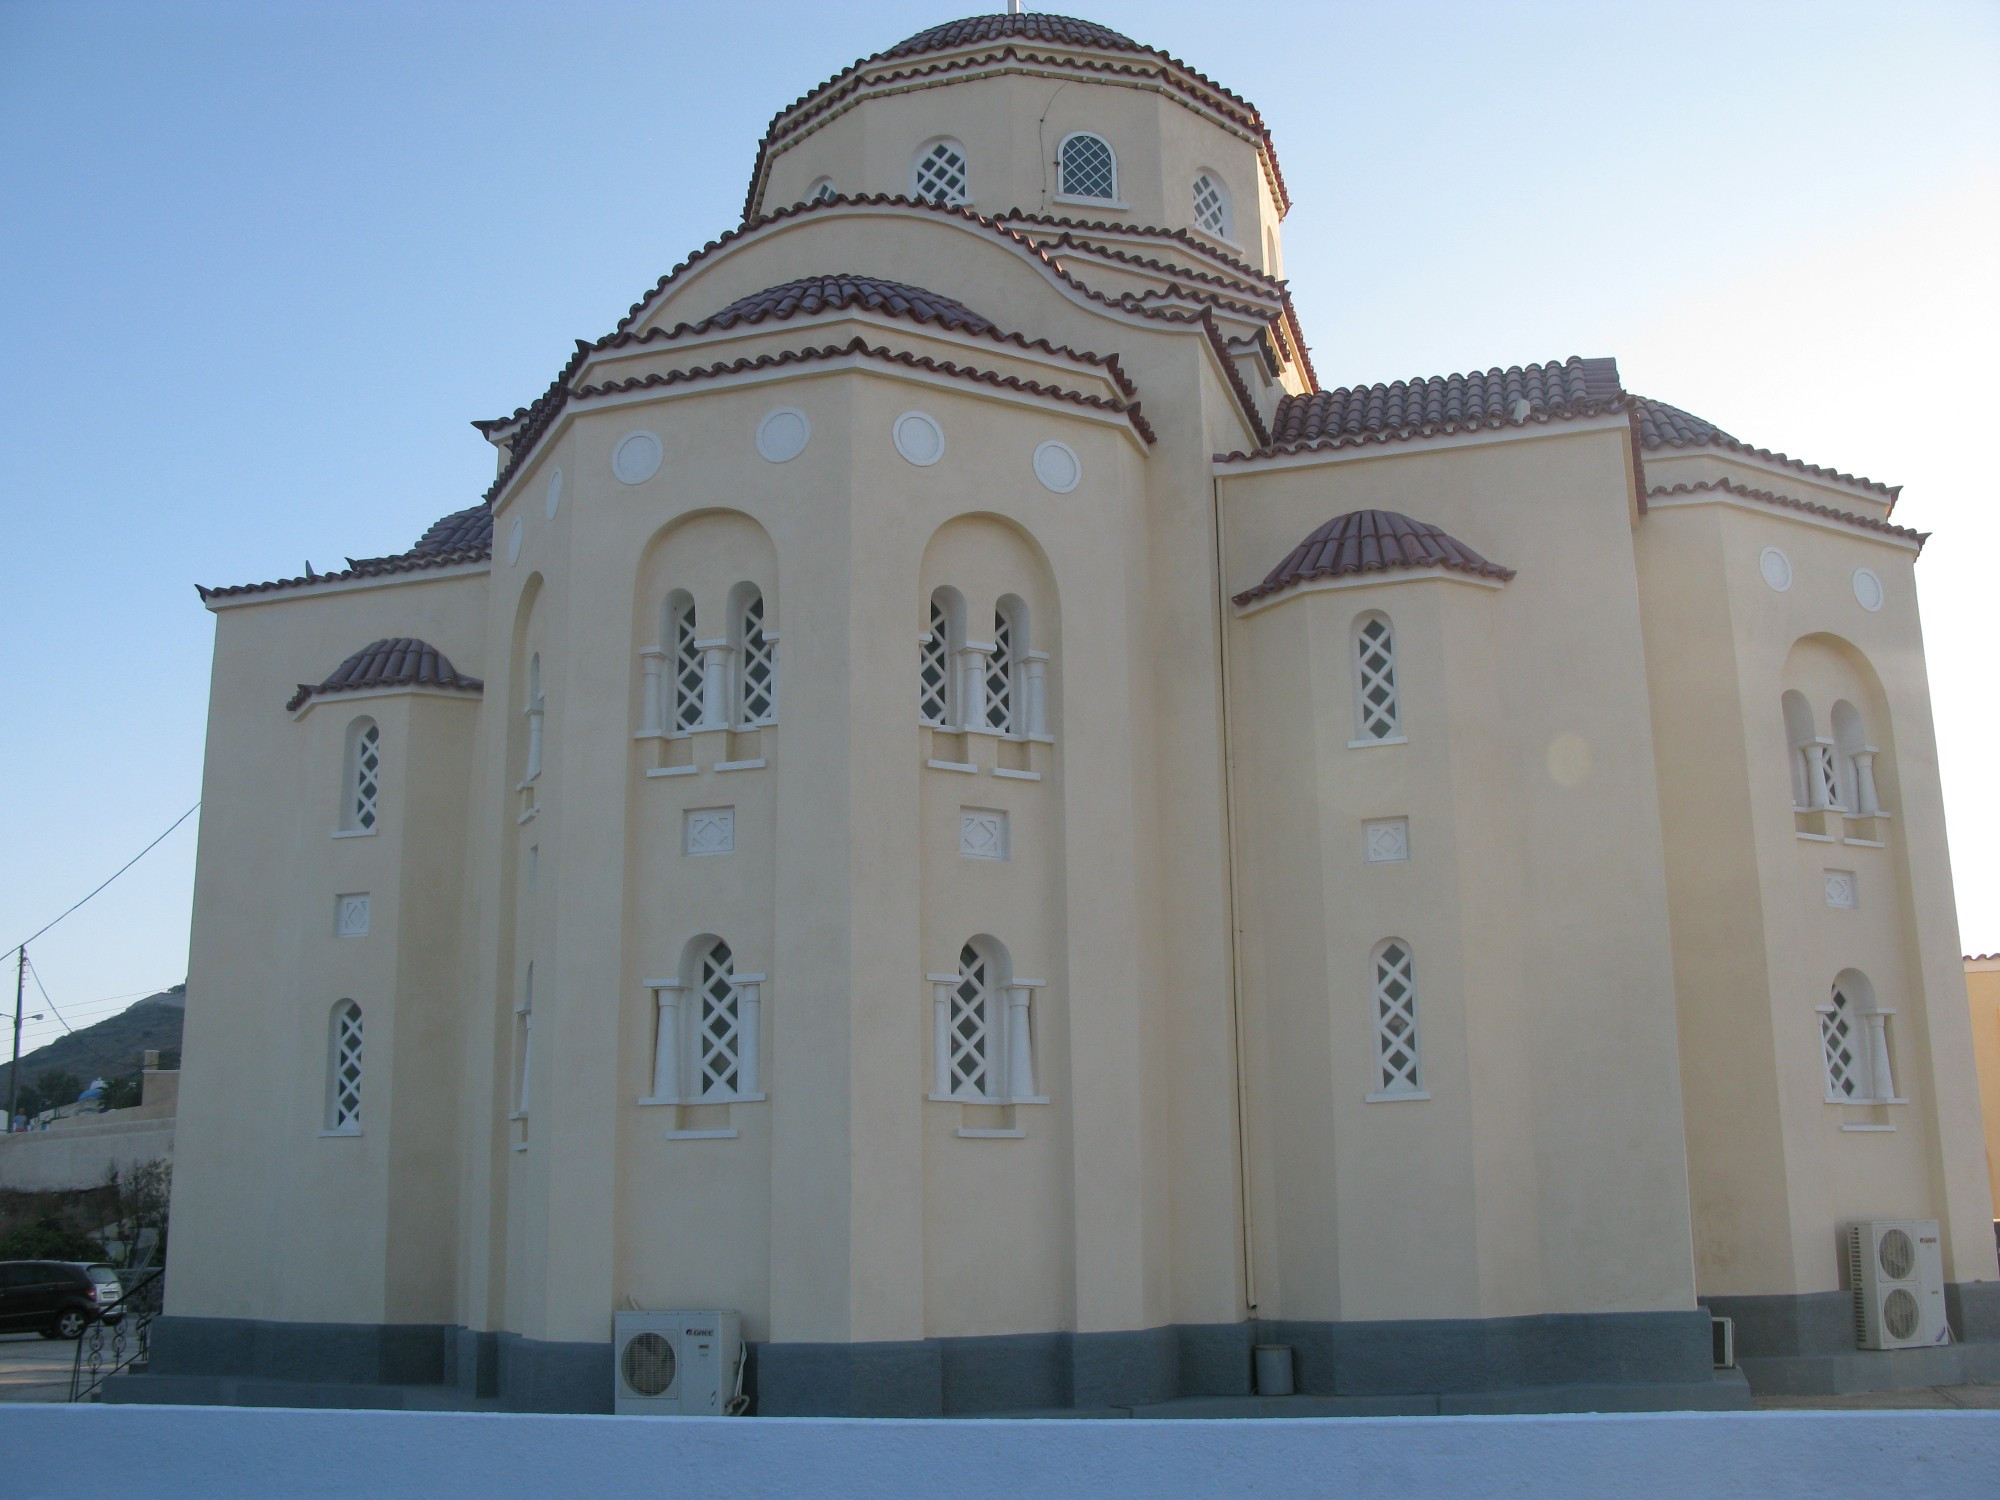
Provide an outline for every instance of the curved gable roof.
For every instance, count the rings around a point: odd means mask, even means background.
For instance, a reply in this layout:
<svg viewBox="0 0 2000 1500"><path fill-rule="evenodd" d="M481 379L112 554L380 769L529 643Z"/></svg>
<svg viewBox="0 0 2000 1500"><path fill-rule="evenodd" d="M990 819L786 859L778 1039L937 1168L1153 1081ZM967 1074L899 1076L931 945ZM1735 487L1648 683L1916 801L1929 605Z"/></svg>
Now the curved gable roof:
<svg viewBox="0 0 2000 1500"><path fill-rule="evenodd" d="M459 673L449 660L430 643L414 638L386 638L370 644L346 658L326 679L317 684L301 684L285 707L295 713L315 696L382 688L425 687L468 693L483 693L483 680Z"/></svg>
<svg viewBox="0 0 2000 1500"><path fill-rule="evenodd" d="M1438 527L1389 510L1359 510L1333 518L1310 534L1255 587L1233 596L1233 602L1240 607L1308 581L1395 570L1445 569L1500 582L1511 580L1516 571L1494 563Z"/></svg>

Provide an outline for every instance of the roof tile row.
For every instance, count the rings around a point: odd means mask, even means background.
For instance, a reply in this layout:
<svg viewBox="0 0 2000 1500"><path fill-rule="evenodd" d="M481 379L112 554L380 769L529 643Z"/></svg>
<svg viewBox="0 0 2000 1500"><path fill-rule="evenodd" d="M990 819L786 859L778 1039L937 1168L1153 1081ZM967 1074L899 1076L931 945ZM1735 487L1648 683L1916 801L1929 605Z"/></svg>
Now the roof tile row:
<svg viewBox="0 0 2000 1500"><path fill-rule="evenodd" d="M1864 529L1915 541L1920 550L1930 534L1874 518L1840 510L1834 507L1743 485L1727 478L1653 487L1647 493L1648 499L1713 492L1723 492L1783 508L1816 515Z"/></svg>

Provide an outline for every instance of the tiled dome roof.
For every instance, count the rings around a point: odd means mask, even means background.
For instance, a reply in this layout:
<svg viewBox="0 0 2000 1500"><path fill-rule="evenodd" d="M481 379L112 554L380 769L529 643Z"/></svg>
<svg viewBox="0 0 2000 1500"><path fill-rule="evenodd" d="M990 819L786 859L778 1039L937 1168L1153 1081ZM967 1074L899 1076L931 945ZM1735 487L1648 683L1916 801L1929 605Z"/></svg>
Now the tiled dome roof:
<svg viewBox="0 0 2000 1500"><path fill-rule="evenodd" d="M748 295L694 326L702 330L852 308L883 312L953 329L982 333L992 331L995 325L953 299L922 288L866 276L842 273L801 278Z"/></svg>
<svg viewBox="0 0 2000 1500"><path fill-rule="evenodd" d="M1098 24L1065 16L1041 13L997 13L964 18L924 30L876 55L881 58L896 58L1010 38L1062 45L1096 47L1108 50L1133 51L1146 50L1133 40Z"/></svg>
<svg viewBox="0 0 2000 1500"><path fill-rule="evenodd" d="M441 652L427 642L413 638L388 638L369 644L346 659L319 684L300 684L297 693L287 703L288 711L296 711L314 696L384 687L423 686L475 693L483 691L483 681L460 673Z"/></svg>
<svg viewBox="0 0 2000 1500"><path fill-rule="evenodd" d="M493 520L491 511L487 505L480 503L444 517L431 525L411 549L412 554L425 555L475 548L480 549L491 548Z"/></svg>
<svg viewBox="0 0 2000 1500"><path fill-rule="evenodd" d="M1361 510L1333 518L1308 536L1255 587L1233 597L1239 607L1308 580L1401 569L1443 568L1504 582L1514 577L1516 571L1491 562L1438 527L1393 511Z"/></svg>

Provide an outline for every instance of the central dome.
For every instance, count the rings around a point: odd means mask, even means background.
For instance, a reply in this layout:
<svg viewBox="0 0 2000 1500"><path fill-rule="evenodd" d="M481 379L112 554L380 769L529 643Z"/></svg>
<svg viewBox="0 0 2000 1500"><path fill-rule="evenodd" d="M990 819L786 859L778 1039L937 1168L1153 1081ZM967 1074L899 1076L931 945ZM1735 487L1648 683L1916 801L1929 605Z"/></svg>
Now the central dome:
<svg viewBox="0 0 2000 1500"><path fill-rule="evenodd" d="M1098 47L1110 50L1133 51L1148 50L1131 39L1104 26L1071 17L1040 13L999 13L964 18L922 31L876 55L884 59L945 50L1008 38L1019 38L1061 45Z"/></svg>

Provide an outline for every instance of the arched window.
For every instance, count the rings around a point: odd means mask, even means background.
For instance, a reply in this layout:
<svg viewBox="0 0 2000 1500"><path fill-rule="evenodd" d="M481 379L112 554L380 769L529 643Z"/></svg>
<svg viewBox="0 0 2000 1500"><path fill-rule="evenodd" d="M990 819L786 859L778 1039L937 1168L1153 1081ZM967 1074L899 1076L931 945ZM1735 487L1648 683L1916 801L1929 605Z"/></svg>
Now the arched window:
<svg viewBox="0 0 2000 1500"><path fill-rule="evenodd" d="M527 727L527 738L523 781L531 781L538 777L541 769L543 738L543 702L539 652L530 657L527 678L526 701L524 711Z"/></svg>
<svg viewBox="0 0 2000 1500"><path fill-rule="evenodd" d="M1039 982L1016 980L1005 947L983 934L963 944L955 973L930 976L933 988L934 1098L989 1103L1047 1102L1036 1095L1031 997Z"/></svg>
<svg viewBox="0 0 2000 1500"><path fill-rule="evenodd" d="M341 830L352 833L372 833L377 830L382 764L380 729L372 719L362 718L349 725L344 772Z"/></svg>
<svg viewBox="0 0 2000 1500"><path fill-rule="evenodd" d="M830 177L821 176L808 189L805 201L810 203L831 200L839 196Z"/></svg>
<svg viewBox="0 0 2000 1500"><path fill-rule="evenodd" d="M1376 1089L1370 1098L1387 1098L1423 1094L1417 1019L1417 1002L1411 946L1403 940L1394 937L1377 945L1371 958L1376 1060Z"/></svg>
<svg viewBox="0 0 2000 1500"><path fill-rule="evenodd" d="M1018 734L1015 610L1003 603L996 611L992 651L988 658L985 670L985 704L987 727L1002 735Z"/></svg>
<svg viewBox="0 0 2000 1500"><path fill-rule="evenodd" d="M758 1062L762 974L738 975L732 950L722 938L706 934L688 944L680 977L653 983L658 1005L653 1090L649 1103L711 1103L761 1099Z"/></svg>
<svg viewBox="0 0 2000 1500"><path fill-rule="evenodd" d="M1882 812L1876 781L1875 764L1878 751L1868 738L1860 713L1852 703L1842 699L1834 704L1831 716L1839 788L1839 804L1853 817L1876 817Z"/></svg>
<svg viewBox="0 0 2000 1500"><path fill-rule="evenodd" d="M668 600L668 637L671 643L673 674L671 732L684 733L700 727L703 721L705 677L704 652L696 643L697 635L694 603L687 594L677 591Z"/></svg>
<svg viewBox="0 0 2000 1500"><path fill-rule="evenodd" d="M738 721L744 728L774 722L778 716L778 641L765 633L765 603L762 593L753 585L739 585L734 624L740 663Z"/></svg>
<svg viewBox="0 0 2000 1500"><path fill-rule="evenodd" d="M1842 803L1839 775L1831 742L1818 735L1809 703L1800 692L1789 690L1784 693L1781 701L1791 758L1791 777L1796 810L1813 811L1840 807Z"/></svg>
<svg viewBox="0 0 2000 1500"><path fill-rule="evenodd" d="M1387 615L1373 611L1357 619L1354 637L1354 659L1357 744L1402 740L1393 629Z"/></svg>
<svg viewBox="0 0 2000 1500"><path fill-rule="evenodd" d="M516 1117L525 1118L529 1109L529 1093L531 1074L533 1021L532 1012L534 985L534 964L531 960L526 966L522 1002L516 1012L516 1052L517 1058L515 1100Z"/></svg>
<svg viewBox="0 0 2000 1500"><path fill-rule="evenodd" d="M912 168L912 196L948 205L961 205L969 200L969 178L967 158L964 148L956 141L947 139L935 142L920 152Z"/></svg>
<svg viewBox="0 0 2000 1500"><path fill-rule="evenodd" d="M328 1078L325 1130L329 1133L358 1134L361 1128L362 1040L362 1010L352 999L343 999L333 1007L330 1026Z"/></svg>
<svg viewBox="0 0 2000 1500"><path fill-rule="evenodd" d="M1827 1103L1902 1103L1895 1093L1888 1029L1891 1012L1878 1003L1871 982L1859 970L1842 970L1832 985L1828 1003L1818 1006Z"/></svg>
<svg viewBox="0 0 2000 1500"><path fill-rule="evenodd" d="M1231 210L1227 190L1213 173L1203 172L1196 177L1192 185L1192 203L1195 226L1203 232L1219 239L1229 240L1231 227Z"/></svg>
<svg viewBox="0 0 2000 1500"><path fill-rule="evenodd" d="M1059 192L1068 196L1108 200L1117 199L1115 155L1107 142L1095 133L1079 132L1064 138L1059 151Z"/></svg>
<svg viewBox="0 0 2000 1500"><path fill-rule="evenodd" d="M920 718L925 724L946 728L957 722L958 693L954 683L954 663L963 644L962 625L963 604L954 590L940 587L930 598L928 632L920 638L919 683Z"/></svg>

